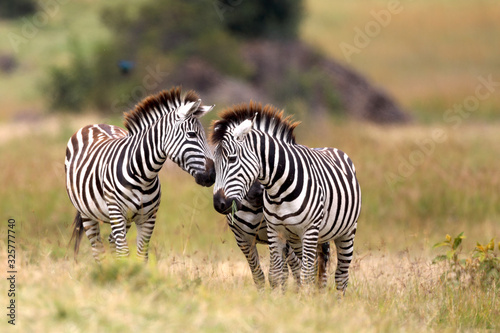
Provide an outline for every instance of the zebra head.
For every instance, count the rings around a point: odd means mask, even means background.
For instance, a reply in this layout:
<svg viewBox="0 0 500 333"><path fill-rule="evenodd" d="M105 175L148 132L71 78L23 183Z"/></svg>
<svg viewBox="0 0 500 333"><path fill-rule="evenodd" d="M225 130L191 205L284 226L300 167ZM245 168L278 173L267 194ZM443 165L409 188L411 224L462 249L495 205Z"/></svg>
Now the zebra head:
<svg viewBox="0 0 500 333"><path fill-rule="evenodd" d="M209 187L215 182L215 172L212 152L208 145L204 129L199 119L208 112L212 110L213 106L203 106L200 99L194 101L190 101L185 99L171 115L167 121L166 126L171 128L167 131L167 137L164 143L165 145L164 150L169 158L177 164L184 170L193 176L198 184Z"/></svg>
<svg viewBox="0 0 500 333"><path fill-rule="evenodd" d="M241 209L241 200L248 194L250 189L258 178L260 169L259 160L257 154L253 148L251 134L256 115L251 119L247 119L238 124L226 124L222 125L215 122L213 126L212 138L219 137L215 150L215 161L216 177L213 200L215 210L222 214L230 213L234 203L238 209Z"/></svg>

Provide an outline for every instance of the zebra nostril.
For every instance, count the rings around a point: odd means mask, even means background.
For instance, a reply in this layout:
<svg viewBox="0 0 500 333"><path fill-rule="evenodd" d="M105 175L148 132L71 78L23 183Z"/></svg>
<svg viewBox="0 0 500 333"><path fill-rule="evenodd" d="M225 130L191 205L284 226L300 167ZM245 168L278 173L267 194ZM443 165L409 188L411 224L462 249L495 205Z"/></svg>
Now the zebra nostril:
<svg viewBox="0 0 500 333"><path fill-rule="evenodd" d="M225 200L224 200L221 198L217 199L219 200L214 201L215 208L219 213L223 213L225 212L227 208L225 204Z"/></svg>
<svg viewBox="0 0 500 333"><path fill-rule="evenodd" d="M225 201L223 198L219 197L215 199L214 200L214 207L216 211L222 214L224 214L227 208L226 209Z"/></svg>
<svg viewBox="0 0 500 333"><path fill-rule="evenodd" d="M231 205L228 199L225 195L221 188L220 190L219 190L215 193L213 197L213 201L214 209L218 212L222 214L227 214L231 206Z"/></svg>

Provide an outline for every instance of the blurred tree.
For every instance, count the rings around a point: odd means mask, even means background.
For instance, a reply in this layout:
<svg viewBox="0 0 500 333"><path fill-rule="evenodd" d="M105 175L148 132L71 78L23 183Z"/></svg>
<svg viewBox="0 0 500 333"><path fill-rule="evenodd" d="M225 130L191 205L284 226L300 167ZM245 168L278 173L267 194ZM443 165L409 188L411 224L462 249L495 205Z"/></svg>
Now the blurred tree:
<svg viewBox="0 0 500 333"><path fill-rule="evenodd" d="M300 21L302 17L302 0L254 0L250 1L238 0L219 0L214 3L219 17L230 31L245 38L258 38L293 39L297 37Z"/></svg>
<svg viewBox="0 0 500 333"><path fill-rule="evenodd" d="M49 73L51 104L52 108L78 110L84 107L91 107L103 110L123 111L130 108L149 94L175 84L183 84L194 90L213 83L214 78L221 74L240 76L247 76L248 69L239 56L239 41L228 32L218 18L211 2L200 0L173 0L158 2L150 0L137 6L109 6L101 14L102 21L112 32L111 40L98 43L89 58L83 58L79 50L73 50L73 61L67 68L52 68ZM123 75L125 59L128 64L134 64L132 72L128 66L127 75ZM82 74L82 80L75 79Z"/></svg>
<svg viewBox="0 0 500 333"><path fill-rule="evenodd" d="M219 20L211 2L203 0L170 0L161 2L149 1L143 4L136 11L120 6L109 7L102 12L102 20L114 34L114 44L123 56L136 61L149 58L167 57L170 62L177 64L193 57L202 59L219 71L228 74L240 75L245 71L236 51L239 46L238 41L227 33L224 26Z"/></svg>
<svg viewBox="0 0 500 333"><path fill-rule="evenodd" d="M35 13L37 10L37 0L2 0L0 3L0 17L7 18L14 18Z"/></svg>

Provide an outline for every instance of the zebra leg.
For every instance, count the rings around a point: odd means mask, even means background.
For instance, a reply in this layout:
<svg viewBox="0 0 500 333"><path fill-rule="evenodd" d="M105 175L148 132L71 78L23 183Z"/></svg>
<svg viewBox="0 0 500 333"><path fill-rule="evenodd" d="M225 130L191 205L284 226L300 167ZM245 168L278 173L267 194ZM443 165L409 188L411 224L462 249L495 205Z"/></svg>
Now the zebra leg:
<svg viewBox="0 0 500 333"><path fill-rule="evenodd" d="M104 253L104 247L101 239L100 232L99 222L88 218L82 217L83 226L86 234L91 244L92 252L94 258L98 264L101 260Z"/></svg>
<svg viewBox="0 0 500 333"><path fill-rule="evenodd" d="M283 263L282 269L283 267L282 276L282 286L281 286L283 291L286 291L288 285L289 269L288 265L287 265L286 261ZM286 260L287 256L287 250L285 250L283 254L283 258Z"/></svg>
<svg viewBox="0 0 500 333"><path fill-rule="evenodd" d="M328 274L327 275L328 264L330 256L330 244L331 243L328 242L318 245L317 264L318 284L318 288L321 289L325 288L327 284Z"/></svg>
<svg viewBox="0 0 500 333"><path fill-rule="evenodd" d="M305 231L302 241L302 260L301 279L301 283L308 285L310 285L314 282L315 274L315 266L316 254L318 243L319 231L317 227L312 227Z"/></svg>
<svg viewBox="0 0 500 333"><path fill-rule="evenodd" d="M263 290L265 286L265 276L260 265L260 259L259 261L258 251L255 242L251 243L243 239L236 238L238 246L245 256L249 265L252 274L253 280L256 286L259 290Z"/></svg>
<svg viewBox="0 0 500 333"><path fill-rule="evenodd" d="M286 255L286 242L284 236L279 232L272 228L272 227L268 222L268 237L270 252L270 260L269 281L272 289L276 289L276 287L280 286L284 286L283 267L284 264L283 259L285 253Z"/></svg>
<svg viewBox="0 0 500 333"><path fill-rule="evenodd" d="M260 260L259 260L257 248L255 244L250 244L248 248L247 253L240 245L240 249L241 249L245 255L251 270L253 279L258 289L263 289L265 285L265 276L260 265Z"/></svg>
<svg viewBox="0 0 500 333"><path fill-rule="evenodd" d="M114 240L113 236L111 232L110 235L108 237L108 241L110 245L110 251L113 256L117 255L116 254L116 249L115 238Z"/></svg>
<svg viewBox="0 0 500 333"><path fill-rule="evenodd" d="M148 261L149 243L154 229L156 217L156 213L145 222L140 224L136 224L137 230L137 257L143 259L145 263Z"/></svg>
<svg viewBox="0 0 500 333"><path fill-rule="evenodd" d="M116 245L115 240L112 233L111 232L108 238L108 242L109 240L111 254L114 256L116 256ZM131 226L131 222L128 222L126 228L126 234L128 234L128 232Z"/></svg>
<svg viewBox="0 0 500 333"><path fill-rule="evenodd" d="M129 254L129 250L128 245L126 240L127 224L126 220L119 212L114 212L119 210L109 207L110 215L111 232L114 242L116 249L116 255L118 258L123 257L127 257Z"/></svg>
<svg viewBox="0 0 500 333"><path fill-rule="evenodd" d="M353 247L354 237L355 231L349 235L339 238L334 241L336 246L337 254L337 266L335 274L335 281L337 286L337 290L342 292L342 295L344 295L348 284L349 276L348 270L353 256Z"/></svg>
<svg viewBox="0 0 500 333"><path fill-rule="evenodd" d="M290 270L292 270L292 274L295 280L296 278L294 270L296 270L295 264L294 260L296 259L295 253L291 250L287 242L287 244L283 253L284 263L283 262L282 281L282 290L284 291L287 289L288 285L288 279L290 274ZM300 265L298 271L299 273L299 277L300 275Z"/></svg>
<svg viewBox="0 0 500 333"><path fill-rule="evenodd" d="M292 274L298 286L300 285L300 273L302 264L300 259L294 249L287 243L286 247L287 249L287 262L292 272Z"/></svg>

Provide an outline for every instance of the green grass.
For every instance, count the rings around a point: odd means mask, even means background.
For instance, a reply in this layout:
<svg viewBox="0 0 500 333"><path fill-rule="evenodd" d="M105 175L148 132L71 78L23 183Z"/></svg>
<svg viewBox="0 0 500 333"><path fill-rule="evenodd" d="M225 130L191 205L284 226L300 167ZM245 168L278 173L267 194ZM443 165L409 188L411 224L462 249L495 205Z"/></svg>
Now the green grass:
<svg viewBox="0 0 500 333"><path fill-rule="evenodd" d="M464 246L472 249L476 241L484 243L495 237L500 238L498 195L500 162L490 157L500 153L497 143L500 138L498 125L464 125L459 132L444 128L448 136L409 177L391 187L386 180L387 171L396 172L400 158L407 158L418 147L415 142L429 137L434 128L420 125L384 128L344 121L337 125L309 122L298 127L297 141L312 146L339 146L350 155L356 164L363 194L363 204L356 241L351 283L344 299L338 301L331 276L325 293L295 293L293 283L284 295L269 290L259 293L254 286L245 259L237 247L224 218L212 209L211 189L198 187L190 176L169 162L161 172L163 197L151 245L151 261L145 268L133 259L117 262L109 259L100 267L93 263L89 243L83 239L77 264L73 260L72 246L68 246L75 211L65 193L63 160L67 137L78 127L97 120L86 117L67 121L63 129L12 140L0 145L1 219L15 218L18 272L18 324L25 331L132 331L148 329L152 331L233 331L235 326L240 331L385 331L404 330L412 332L432 330L447 331L500 328L497 285L486 288L453 288L441 282L443 266L431 264L431 260L441 252L431 247L448 233L465 232ZM6 228L0 228L0 261L6 262ZM268 252L261 246L262 262L267 272ZM127 237L132 249L135 241L135 226ZM102 225L103 236L108 237L110 226ZM0 288L5 291L8 283L3 278ZM332 275L335 267L333 263L328 270ZM0 330L8 325L2 320Z"/></svg>
<svg viewBox="0 0 500 333"><path fill-rule="evenodd" d="M485 243L494 237L500 240L500 160L499 93L482 102L480 108L453 130L443 119L444 111L474 93L478 75L490 75L499 82L498 7L491 1L434 1L404 2L405 8L350 64L384 87L427 125L383 127L341 119L315 120L297 116L304 123L297 128L297 141L313 147L331 146L340 148L350 155L356 166L363 195L363 204L356 241L351 283L343 301L337 298L333 284L334 265L329 267L330 277L326 293L294 293L293 283L284 295L272 291L257 292L245 260L226 224L225 218L213 211L211 189L198 187L190 176L169 162L161 172L163 197L150 249L151 261L145 268L133 259L117 262L109 260L100 267L94 264L88 240L83 239L77 264L73 260L72 246L68 246L75 211L66 195L64 180L64 153L67 140L76 129L90 123L122 123L119 118L92 114L80 116L46 115L43 92L38 89L48 66L68 61L68 38L78 37L87 51L95 41L109 37L97 18L101 2L86 0L62 5L59 12L16 56L20 66L14 73L0 76L2 103L0 142L0 262L6 263L7 219L16 218L18 329L29 332L142 331L230 332L237 331L307 332L330 331L393 332L498 330L500 326L499 285L488 288L456 288L440 281L444 266L431 264L432 259L441 252L431 246L448 234L465 233L464 247L473 248L476 242ZM341 60L338 43L353 40L355 27L362 27L371 20L370 11L387 7L385 1L334 2L323 0L309 0L301 38ZM6 123L21 111L39 114L43 120L31 123ZM447 139L434 143L430 153L422 153L421 142L429 142L436 129L443 130ZM22 21L0 21L0 34L22 29ZM407 175L401 176L400 167L417 154L424 156ZM268 252L261 246L261 261L267 272ZM13 53L9 43L2 43L0 49L1 54ZM128 238L132 250L136 239L133 226ZM8 290L7 279L0 279L0 291ZM4 317L0 323L0 332L9 328ZM110 233L109 225L102 225L104 238ZM390 174L399 176L395 182L391 181Z"/></svg>

